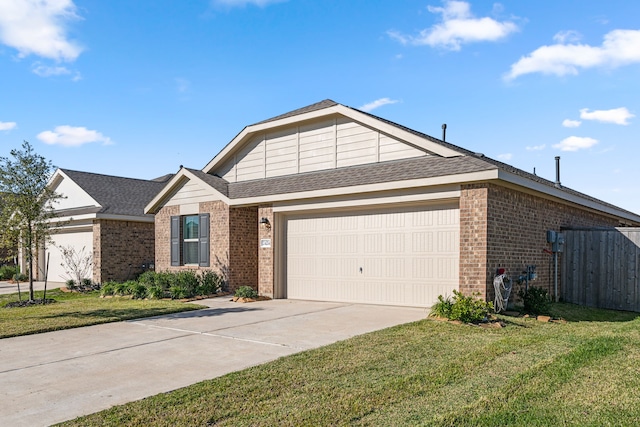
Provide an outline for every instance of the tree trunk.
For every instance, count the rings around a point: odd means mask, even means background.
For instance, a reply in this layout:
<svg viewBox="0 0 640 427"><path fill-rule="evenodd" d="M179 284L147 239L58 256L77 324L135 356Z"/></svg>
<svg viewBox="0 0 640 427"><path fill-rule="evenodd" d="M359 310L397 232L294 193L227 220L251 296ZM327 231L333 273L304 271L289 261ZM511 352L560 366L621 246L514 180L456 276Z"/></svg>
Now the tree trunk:
<svg viewBox="0 0 640 427"><path fill-rule="evenodd" d="M34 301L34 296L33 273L33 231L30 222L28 225L29 227L27 239L28 246L27 250L29 266L29 301Z"/></svg>

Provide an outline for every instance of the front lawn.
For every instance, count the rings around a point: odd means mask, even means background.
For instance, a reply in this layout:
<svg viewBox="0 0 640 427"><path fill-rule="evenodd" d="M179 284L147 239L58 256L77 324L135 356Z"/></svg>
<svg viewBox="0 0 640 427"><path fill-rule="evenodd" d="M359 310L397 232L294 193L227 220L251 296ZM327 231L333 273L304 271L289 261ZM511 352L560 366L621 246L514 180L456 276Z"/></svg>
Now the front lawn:
<svg viewBox="0 0 640 427"><path fill-rule="evenodd" d="M169 300L135 300L128 298L100 298L98 291L84 294L63 292L58 289L47 291L47 299L56 299L55 303L25 307L8 308L4 306L9 302L18 301L18 294L0 295L0 338L4 338L98 324L167 314L203 308L202 306ZM36 291L36 299L42 298L42 291ZM26 299L24 291L22 298Z"/></svg>
<svg viewBox="0 0 640 427"><path fill-rule="evenodd" d="M541 323L534 319L501 318L509 324L504 329L491 329L426 320L383 330L289 357L171 392L113 408L62 424L70 426L94 426L115 425L139 426L348 425L412 425L465 426L638 425L640 421L640 315L583 308L566 304L555 304L552 311L568 320L563 323Z"/></svg>

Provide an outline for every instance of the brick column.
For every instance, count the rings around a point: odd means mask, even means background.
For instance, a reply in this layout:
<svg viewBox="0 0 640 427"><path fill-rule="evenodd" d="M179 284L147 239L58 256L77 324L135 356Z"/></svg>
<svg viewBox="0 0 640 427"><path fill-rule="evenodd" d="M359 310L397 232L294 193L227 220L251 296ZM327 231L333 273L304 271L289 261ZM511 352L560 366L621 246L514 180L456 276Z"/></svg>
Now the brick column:
<svg viewBox="0 0 640 427"><path fill-rule="evenodd" d="M487 297L487 227L488 189L482 185L467 185L462 187L460 199L460 254L459 277L459 289L463 294L468 295L479 292L482 299Z"/></svg>
<svg viewBox="0 0 640 427"><path fill-rule="evenodd" d="M274 293L274 257L273 253L274 247L274 237L275 227L273 209L269 204L258 208L258 221L265 217L269 222L272 228L269 228L258 224L258 292L262 295L273 297ZM271 247L260 247L260 241L263 239L271 239Z"/></svg>

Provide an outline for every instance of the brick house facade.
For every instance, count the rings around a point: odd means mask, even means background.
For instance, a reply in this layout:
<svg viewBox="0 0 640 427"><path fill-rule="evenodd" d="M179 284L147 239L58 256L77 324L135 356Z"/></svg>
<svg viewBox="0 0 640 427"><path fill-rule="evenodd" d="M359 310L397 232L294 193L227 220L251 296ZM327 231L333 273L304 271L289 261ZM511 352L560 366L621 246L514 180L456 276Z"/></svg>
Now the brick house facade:
<svg viewBox="0 0 640 427"><path fill-rule="evenodd" d="M201 170L182 168L144 209L146 214L155 214L156 242L156 270L207 269L224 273L230 291L242 285L252 286L263 296L383 304L430 306L438 295L458 290L466 294L479 293L484 299L493 299L493 276L500 266L516 277L528 265L537 265L537 286L549 286L553 281L545 232L571 226L601 226L640 225L640 216L481 155L361 111L327 100L246 127ZM206 265L172 265L170 219L205 213L209 214L210 233L205 239L211 263ZM186 236L181 236L183 245L190 244Z"/></svg>
<svg viewBox="0 0 640 427"><path fill-rule="evenodd" d="M44 280L45 271L50 282L63 282L71 278L61 248L72 249L77 254L91 257L91 267L88 279L96 283L102 283L108 281L123 281L133 279L140 273L153 267L155 256L155 236L153 215L144 214L144 207L163 187L170 176L161 177L156 180L143 180L62 169L57 169L49 183L50 188L63 196L56 207L57 221L62 224L51 237L52 241L47 243L37 256L36 280ZM49 259L48 271L46 263Z"/></svg>

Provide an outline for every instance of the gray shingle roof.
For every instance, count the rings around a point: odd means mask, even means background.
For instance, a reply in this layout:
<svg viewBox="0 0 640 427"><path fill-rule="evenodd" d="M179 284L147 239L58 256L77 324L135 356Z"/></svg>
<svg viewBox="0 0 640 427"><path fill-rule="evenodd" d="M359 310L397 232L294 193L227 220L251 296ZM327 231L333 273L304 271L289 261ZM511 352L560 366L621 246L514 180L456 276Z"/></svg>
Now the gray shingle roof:
<svg viewBox="0 0 640 427"><path fill-rule="evenodd" d="M475 152L463 148L366 112L341 104L329 99L324 100L256 123L254 125L266 123L339 105L369 116L377 120L459 153L460 157L443 158L438 155L357 166L279 177L233 183L228 183L221 178L193 170L190 170L218 191L231 199L252 197L362 185L459 174L498 169L546 186L556 188L554 182ZM576 196L635 216L636 214L567 187L563 186L559 190L569 195Z"/></svg>
<svg viewBox="0 0 640 427"><path fill-rule="evenodd" d="M144 215L144 208L165 185L167 181L155 181L121 177L63 169L59 169L63 172L103 207L99 212L109 214L151 217L153 215Z"/></svg>
<svg viewBox="0 0 640 427"><path fill-rule="evenodd" d="M222 194L228 197L228 187L229 183L224 179L217 176L205 173L200 170L185 168L195 175L200 179L215 189Z"/></svg>
<svg viewBox="0 0 640 427"><path fill-rule="evenodd" d="M340 104L334 101L329 99L325 99L325 100L282 114L256 123L253 125L261 124L282 119L294 116L327 108Z"/></svg>

